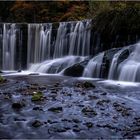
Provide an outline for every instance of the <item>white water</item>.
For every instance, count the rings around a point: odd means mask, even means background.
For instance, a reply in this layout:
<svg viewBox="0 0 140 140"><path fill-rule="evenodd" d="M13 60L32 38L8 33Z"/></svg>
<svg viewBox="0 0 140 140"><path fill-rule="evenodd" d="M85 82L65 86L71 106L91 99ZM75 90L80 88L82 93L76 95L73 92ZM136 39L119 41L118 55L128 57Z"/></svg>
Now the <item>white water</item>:
<svg viewBox="0 0 140 140"><path fill-rule="evenodd" d="M85 68L83 73L83 77L90 77L99 78L100 76L102 63L104 55L104 53L100 53L100 54L96 56L92 59L91 59Z"/></svg>
<svg viewBox="0 0 140 140"><path fill-rule="evenodd" d="M2 49L3 47L2 60L2 66L3 70L14 70L15 68L15 62L16 64L15 60L16 46L16 28L15 24L3 24L3 44Z"/></svg>
<svg viewBox="0 0 140 140"><path fill-rule="evenodd" d="M67 56L75 55L76 56L86 56L90 54L90 50L91 46L90 47L91 33L91 20L87 20L83 21L61 22L60 21L58 29L54 26L56 25L52 23L36 24L15 24L7 23L3 24L3 27L1 27L0 40L0 44L2 44L2 46L0 46L0 50L2 50L2 56L0 56L2 60L1 69L4 70L12 70L21 69L20 61L26 61L27 59L27 62L23 62L27 67L28 69L31 64L34 64L42 62L44 62L43 61L57 58L61 58ZM27 40L25 39L28 38ZM22 41L24 40L25 42ZM26 49L27 46L27 51Z"/></svg>
<svg viewBox="0 0 140 140"><path fill-rule="evenodd" d="M52 24L44 24L46 25L40 24L28 24L28 49L27 64L29 65L31 63L36 63L44 61L46 59L51 57L51 38Z"/></svg>
<svg viewBox="0 0 140 140"><path fill-rule="evenodd" d="M59 27L57 31L57 35L55 39L52 35L52 27L53 25L49 23L47 24L28 24L28 65L31 63L35 63L42 62L47 59L51 59L60 58L69 55L76 55L82 56L89 55L90 51L90 31L91 21L89 20L85 21L71 22L60 22Z"/></svg>
<svg viewBox="0 0 140 140"><path fill-rule="evenodd" d="M134 81L132 82L138 81L140 80L139 76L140 72L140 43L137 43L135 47L135 49L128 58L127 60L120 64L119 63L119 67L118 67L120 70L119 78L118 79L122 81Z"/></svg>
<svg viewBox="0 0 140 140"><path fill-rule="evenodd" d="M52 60L47 60L41 63L36 64L32 64L29 69L29 71L33 72L46 73L59 73L68 67L69 67L79 62L83 61L86 57L72 56L66 56L68 57L59 58Z"/></svg>
<svg viewBox="0 0 140 140"><path fill-rule="evenodd" d="M126 47L123 48L115 54L112 60L112 61L109 71L108 79L115 79L117 77L118 73L117 69L118 67L118 60L120 56L123 52L129 48L129 47L130 46Z"/></svg>
<svg viewBox="0 0 140 140"><path fill-rule="evenodd" d="M51 23L41 24L27 24L27 28L28 32L25 36L29 37L28 38L27 43L27 51L22 48L23 40L24 36L20 37L20 33L23 35L20 29L21 25L8 23L4 24L0 31L0 50L2 50L2 54L0 62L2 63L2 70L14 70L18 68L21 61L25 60L30 71L34 72L45 73L58 73L62 74L65 69L75 64L85 60L86 56L89 56L93 48L91 48L91 20L85 20L87 21L67 22L60 22L58 29L53 27L55 26ZM135 50L128 52L131 53L128 58L121 58L124 52L130 49L130 46L125 47L116 53L113 58L112 61L109 72L108 79L113 79L123 81L131 81L135 82L140 81L140 75L139 77L140 71L140 43L133 46ZM90 77L99 78L101 75L102 65L104 54L105 53L101 53L95 57L91 59L85 68L83 73L83 77ZM94 47L94 51L99 48L100 38L98 34L93 36L93 43L95 40L96 44ZM27 57L23 58L23 54L27 53ZM25 52L22 54L22 50L26 51Z"/></svg>

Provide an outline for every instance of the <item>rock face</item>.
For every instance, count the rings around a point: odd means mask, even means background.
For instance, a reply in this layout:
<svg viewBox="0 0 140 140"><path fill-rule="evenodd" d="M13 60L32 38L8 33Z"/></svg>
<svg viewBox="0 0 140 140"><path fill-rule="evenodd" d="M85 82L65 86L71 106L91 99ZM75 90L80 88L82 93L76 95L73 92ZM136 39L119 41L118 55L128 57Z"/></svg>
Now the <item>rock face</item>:
<svg viewBox="0 0 140 140"><path fill-rule="evenodd" d="M105 55L104 55L102 67L101 74L101 78L107 78L108 76L109 70L113 57L115 54L116 53L122 48L115 48L105 51Z"/></svg>
<svg viewBox="0 0 140 140"><path fill-rule="evenodd" d="M69 76L78 77L82 76L83 70L84 72L84 67L83 66L79 64L76 64L68 68L64 71L64 75Z"/></svg>
<svg viewBox="0 0 140 140"><path fill-rule="evenodd" d="M64 70L63 74L67 76L80 77L82 76L84 69L90 59L90 57L87 58L87 59L79 63L73 65Z"/></svg>

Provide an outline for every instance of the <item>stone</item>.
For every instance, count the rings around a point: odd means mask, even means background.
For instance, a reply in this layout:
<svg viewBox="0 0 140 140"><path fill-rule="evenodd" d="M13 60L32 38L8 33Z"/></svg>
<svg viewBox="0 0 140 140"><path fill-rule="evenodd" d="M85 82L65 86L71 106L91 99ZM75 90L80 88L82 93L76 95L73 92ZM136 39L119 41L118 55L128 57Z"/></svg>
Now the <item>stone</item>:
<svg viewBox="0 0 140 140"><path fill-rule="evenodd" d="M91 122L86 122L85 124L88 128L92 128L93 127L93 123Z"/></svg>
<svg viewBox="0 0 140 140"><path fill-rule="evenodd" d="M84 67L83 66L79 64L76 64L64 70L64 75L69 76L78 77L82 76L84 69Z"/></svg>
<svg viewBox="0 0 140 140"><path fill-rule="evenodd" d="M63 111L63 108L61 107L52 107L47 110L53 112L58 113Z"/></svg>
<svg viewBox="0 0 140 140"><path fill-rule="evenodd" d="M35 127L39 127L44 124L38 120L34 120L36 121L33 121L32 126Z"/></svg>
<svg viewBox="0 0 140 140"><path fill-rule="evenodd" d="M84 88L86 89L91 88L95 88L96 86L91 83L92 82L86 81L84 82L78 82L74 85L79 88Z"/></svg>
<svg viewBox="0 0 140 140"><path fill-rule="evenodd" d="M84 115L88 115L88 116L92 115L96 116L97 114L90 106L86 106L88 107L84 107L82 110L82 112Z"/></svg>
<svg viewBox="0 0 140 140"><path fill-rule="evenodd" d="M12 106L13 109L20 109L26 105L22 102L15 102L17 103L13 103Z"/></svg>

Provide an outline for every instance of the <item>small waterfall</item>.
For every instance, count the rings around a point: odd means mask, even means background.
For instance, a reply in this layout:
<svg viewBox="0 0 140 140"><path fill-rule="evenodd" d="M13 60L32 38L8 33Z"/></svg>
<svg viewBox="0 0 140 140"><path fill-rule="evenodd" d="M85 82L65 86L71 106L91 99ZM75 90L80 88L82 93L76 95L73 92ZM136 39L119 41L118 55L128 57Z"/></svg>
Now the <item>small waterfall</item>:
<svg viewBox="0 0 140 140"><path fill-rule="evenodd" d="M130 55L127 60L123 61L125 62L120 63L118 69L120 69L120 71L118 79L121 81L134 81L132 82L140 81L140 76L139 78L140 70L140 43L137 43L135 47L135 49Z"/></svg>
<svg viewBox="0 0 140 140"><path fill-rule="evenodd" d="M103 53L101 53L90 60L85 69L83 73L83 77L90 77L99 78L101 73L101 68L103 60L104 55L104 51Z"/></svg>
<svg viewBox="0 0 140 140"><path fill-rule="evenodd" d="M68 23L63 22L61 23L60 23L57 33L57 35L54 49L54 53L53 58L57 58L61 57L65 55L67 51L68 40L67 31L67 25Z"/></svg>
<svg viewBox="0 0 140 140"><path fill-rule="evenodd" d="M28 24L28 54L27 65L29 66L30 63L36 63L44 61L46 59L50 59L51 57L51 36L52 28L52 24L48 23L49 24Z"/></svg>
<svg viewBox="0 0 140 140"><path fill-rule="evenodd" d="M3 54L2 59L2 69L5 70L14 70L15 68L15 62L16 64L15 60L16 46L16 25L14 24L3 24L3 45L2 49L3 51L2 56Z"/></svg>
<svg viewBox="0 0 140 140"><path fill-rule="evenodd" d="M109 71L108 79L117 79L118 75L118 71L117 70L119 62L118 63L120 55L126 50L128 50L129 47L125 47L123 48L115 54L112 60L111 65Z"/></svg>
<svg viewBox="0 0 140 140"><path fill-rule="evenodd" d="M69 55L74 55L72 54L85 56L90 54L90 41L91 29L90 31L91 25L91 20L90 20L85 23L80 21L78 22L77 23L74 28L72 24L72 26L70 36L70 40Z"/></svg>
<svg viewBox="0 0 140 140"><path fill-rule="evenodd" d="M60 72L68 67L72 66L72 65L82 61L87 57L73 56L66 56L66 57L54 59L52 60L47 60L41 63L36 64L32 64L30 68L29 67L29 71L44 73L60 73Z"/></svg>

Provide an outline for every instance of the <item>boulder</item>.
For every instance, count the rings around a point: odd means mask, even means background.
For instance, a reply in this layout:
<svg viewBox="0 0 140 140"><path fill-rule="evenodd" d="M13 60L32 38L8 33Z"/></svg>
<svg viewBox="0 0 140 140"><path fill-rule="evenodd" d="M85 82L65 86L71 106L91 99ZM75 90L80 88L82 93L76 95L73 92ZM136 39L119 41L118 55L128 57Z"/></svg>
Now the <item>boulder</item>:
<svg viewBox="0 0 140 140"><path fill-rule="evenodd" d="M87 59L79 63L73 65L69 67L64 70L63 74L67 76L80 77L82 76L84 69L89 61L91 57L88 57Z"/></svg>

